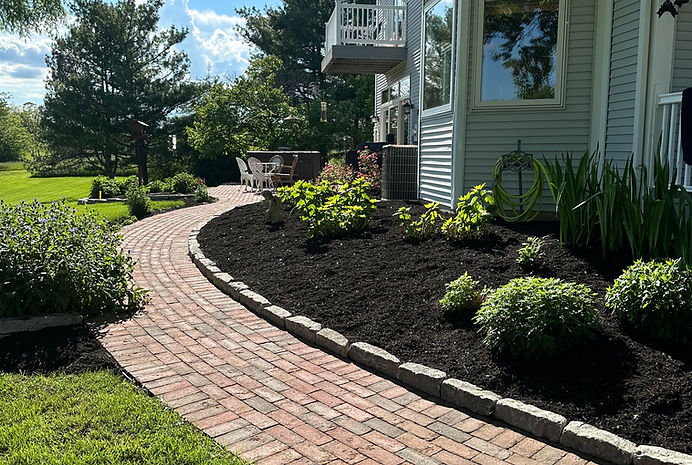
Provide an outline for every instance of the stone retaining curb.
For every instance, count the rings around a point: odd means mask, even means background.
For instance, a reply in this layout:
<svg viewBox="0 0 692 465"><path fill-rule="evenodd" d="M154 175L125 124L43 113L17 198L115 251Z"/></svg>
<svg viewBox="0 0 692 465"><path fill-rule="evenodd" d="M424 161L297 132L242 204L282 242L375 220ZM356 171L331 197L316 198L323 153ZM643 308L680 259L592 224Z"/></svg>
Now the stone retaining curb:
<svg viewBox="0 0 692 465"><path fill-rule="evenodd" d="M582 453L620 465L692 465L692 456L659 447L635 444L614 434L577 421L570 422L564 416L509 398L502 398L498 395L462 380L447 377L445 372L415 363L403 363L396 357L383 349L364 342L350 343L345 336L304 316L294 315L253 291L244 283L221 271L214 262L205 257L197 240L197 236L202 227L221 214L216 214L193 229L189 237L188 249L191 259L204 275L219 289L268 321L296 336L313 343L326 350L372 369L380 374L393 378L410 387L438 398L459 408L496 419L534 435Z"/></svg>
<svg viewBox="0 0 692 465"><path fill-rule="evenodd" d="M194 194L185 194L163 193L149 193L148 196L152 201L171 200L179 200L190 199L194 197ZM127 199L123 196L117 196L119 197L104 198L100 199L86 198L78 199L78 205L113 203L125 203Z"/></svg>
<svg viewBox="0 0 692 465"><path fill-rule="evenodd" d="M67 313L58 313L60 314L43 315L26 318L4 318L0 319L0 338L2 338L16 333L37 331L48 328L71 326L80 324L84 321L81 316L77 314Z"/></svg>

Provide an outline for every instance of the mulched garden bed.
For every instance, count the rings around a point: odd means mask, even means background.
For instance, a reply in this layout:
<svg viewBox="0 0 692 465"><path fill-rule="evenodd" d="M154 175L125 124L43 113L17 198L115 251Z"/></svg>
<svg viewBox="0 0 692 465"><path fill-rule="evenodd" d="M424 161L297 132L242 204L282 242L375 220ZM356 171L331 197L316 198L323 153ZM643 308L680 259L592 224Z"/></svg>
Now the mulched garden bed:
<svg viewBox="0 0 692 465"><path fill-rule="evenodd" d="M692 349L666 348L630 335L606 309L602 308L603 336L553 362L517 362L493 356L484 346L470 315L446 318L438 301L444 295L445 285L467 271L484 285L497 287L526 274L516 262L517 250L529 235L546 236L540 268L533 274L587 284L602 298L607 288L630 260L626 257L602 263L598 251L584 250L575 253L558 244L556 223L536 223L517 225L489 224L484 238L461 244L450 243L441 238L418 243L406 241L395 214L402 202L380 202L367 230L359 235L327 241L307 240L307 227L297 218L288 216L284 224L276 227L265 225L263 203L236 208L215 219L201 231L198 239L205 254L222 269L274 302L296 314L305 315L344 334L350 341L365 341L384 348L405 361L423 363L508 397L513 397L562 414L571 420L582 420L642 444L656 445L692 453Z"/></svg>

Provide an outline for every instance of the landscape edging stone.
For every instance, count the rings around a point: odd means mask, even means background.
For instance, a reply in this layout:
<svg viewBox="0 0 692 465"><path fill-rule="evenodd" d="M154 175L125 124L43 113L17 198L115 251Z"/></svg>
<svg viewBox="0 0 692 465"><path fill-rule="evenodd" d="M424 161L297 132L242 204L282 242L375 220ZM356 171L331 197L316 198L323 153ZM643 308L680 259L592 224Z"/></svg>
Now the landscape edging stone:
<svg viewBox="0 0 692 465"><path fill-rule="evenodd" d="M609 432L597 428L591 425L578 421L572 421L565 426L559 444L576 449L589 449L591 454L597 457L608 461L617 465L627 465L632 462L636 447L634 443Z"/></svg>
<svg viewBox="0 0 692 465"><path fill-rule="evenodd" d="M215 263L204 255L196 238L204 226L223 213L218 213L201 222L192 230L188 240L188 251L193 262L216 287L260 316L300 338L305 339L341 357L346 357L379 373L394 378L411 387L431 394L418 386L420 382L411 369L414 364L417 371L444 373L444 377L440 380L439 389L434 389L434 396L457 407L486 416L492 416L514 427L585 454L603 458L599 453L602 443L601 439L593 440L582 434L579 440L573 440L571 428L567 429L568 425L582 424L604 433L606 437L620 439L635 446L623 448L617 465L692 465L692 455L654 446L637 445L612 433L578 422L570 422L563 416L511 398L504 398L465 381L447 377L446 373L424 365L409 363L402 364L398 358L381 348L364 342L349 343L345 336L306 317L295 315L254 292L244 282L233 280L227 283L223 278L230 275L217 268ZM298 329L298 325L287 322L303 321L302 317L320 326L320 330L307 332L303 335L304 328ZM400 367L405 365L403 379L399 378ZM207 264L212 266L219 272L209 273ZM327 336L338 335L336 342ZM568 435L563 439L566 429Z"/></svg>
<svg viewBox="0 0 692 465"><path fill-rule="evenodd" d="M73 313L55 313L57 314L39 315L26 318L0 318L0 339L17 333L28 332L33 332L49 328L61 327L77 325L82 323L83 319L81 315Z"/></svg>

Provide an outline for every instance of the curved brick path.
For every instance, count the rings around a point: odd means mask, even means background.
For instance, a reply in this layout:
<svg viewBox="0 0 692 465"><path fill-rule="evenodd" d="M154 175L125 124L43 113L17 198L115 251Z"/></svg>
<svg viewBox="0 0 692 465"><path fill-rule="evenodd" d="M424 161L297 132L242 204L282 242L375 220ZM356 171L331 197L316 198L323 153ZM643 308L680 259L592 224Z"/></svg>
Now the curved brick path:
<svg viewBox="0 0 692 465"><path fill-rule="evenodd" d="M264 321L216 289L194 266L186 254L189 231L202 220L237 205L257 201L259 196L243 193L238 186L222 186L211 191L222 200L214 204L179 210L146 219L123 229L124 245L138 261L135 276L138 286L150 289L151 302L140 316L104 329L103 344L130 374L182 415L225 446L260 464L394 464L411 463L415 464L520 465L586 465L587 461L557 448L430 401L361 368L308 345Z"/></svg>

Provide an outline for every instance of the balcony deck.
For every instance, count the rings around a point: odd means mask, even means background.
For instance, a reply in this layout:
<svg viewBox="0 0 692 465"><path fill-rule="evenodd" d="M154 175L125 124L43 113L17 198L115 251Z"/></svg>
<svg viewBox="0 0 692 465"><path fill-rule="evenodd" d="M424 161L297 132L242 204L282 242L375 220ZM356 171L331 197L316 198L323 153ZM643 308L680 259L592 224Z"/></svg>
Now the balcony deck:
<svg viewBox="0 0 692 465"><path fill-rule="evenodd" d="M406 59L406 7L382 5L366 5L337 3L330 19L326 26L325 57L322 62L322 72L332 74L378 74L387 72Z"/></svg>

